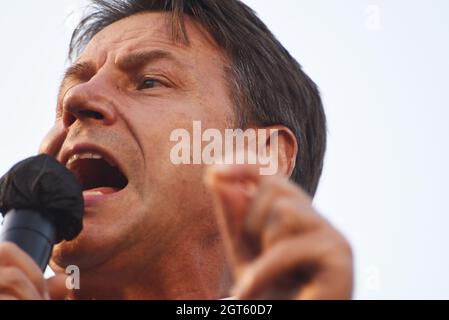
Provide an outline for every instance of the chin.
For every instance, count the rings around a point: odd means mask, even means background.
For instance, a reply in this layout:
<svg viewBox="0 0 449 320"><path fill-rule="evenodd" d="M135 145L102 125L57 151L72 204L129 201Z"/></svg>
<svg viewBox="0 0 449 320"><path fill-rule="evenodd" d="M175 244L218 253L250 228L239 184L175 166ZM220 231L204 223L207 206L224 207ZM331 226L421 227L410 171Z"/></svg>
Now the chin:
<svg viewBox="0 0 449 320"><path fill-rule="evenodd" d="M71 241L64 241L54 247L50 265L52 268L63 269L70 265L75 265L84 271L95 268L104 263L116 254L115 250L119 247L117 243L113 243L112 239L108 241L106 237L98 232L99 227L93 227L88 224L86 224L81 234L75 239Z"/></svg>
<svg viewBox="0 0 449 320"><path fill-rule="evenodd" d="M136 229L135 225L137 221L130 219L120 219L120 216L115 219L107 218L100 214L86 214L83 223L83 229L79 236L71 241L64 241L54 247L51 260L52 262L51 267L64 268L70 265L75 265L79 267L81 272L93 269L104 268L113 268L121 258L132 247L134 237L131 236ZM114 212L109 212L112 216Z"/></svg>

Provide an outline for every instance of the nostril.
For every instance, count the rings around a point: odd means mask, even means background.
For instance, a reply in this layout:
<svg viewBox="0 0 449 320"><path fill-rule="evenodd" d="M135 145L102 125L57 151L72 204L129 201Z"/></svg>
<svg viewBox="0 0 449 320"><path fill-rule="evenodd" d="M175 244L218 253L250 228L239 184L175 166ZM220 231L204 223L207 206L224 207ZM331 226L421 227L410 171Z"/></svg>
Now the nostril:
<svg viewBox="0 0 449 320"><path fill-rule="evenodd" d="M81 120L85 119L89 119L103 120L104 118L103 114L102 113L87 109L82 109L80 110L73 110L70 112L65 112L64 116L64 120L63 120L65 127L69 127L75 123L77 119Z"/></svg>
<svg viewBox="0 0 449 320"><path fill-rule="evenodd" d="M63 118L63 122L65 127L67 128L71 126L76 120L76 118L73 114L67 113L66 112Z"/></svg>
<svg viewBox="0 0 449 320"><path fill-rule="evenodd" d="M105 119L101 113L95 111L89 110L79 110L78 113L79 117L84 118L93 118L99 120Z"/></svg>

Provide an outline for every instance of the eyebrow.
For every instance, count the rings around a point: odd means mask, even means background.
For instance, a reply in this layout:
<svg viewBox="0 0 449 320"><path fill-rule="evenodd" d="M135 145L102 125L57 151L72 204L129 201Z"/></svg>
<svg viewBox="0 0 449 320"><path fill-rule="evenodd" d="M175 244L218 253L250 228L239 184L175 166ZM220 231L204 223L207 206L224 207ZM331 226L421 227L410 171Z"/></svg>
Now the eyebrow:
<svg viewBox="0 0 449 320"><path fill-rule="evenodd" d="M119 57L116 61L117 66L124 71L127 71L139 69L148 64L160 60L169 60L173 62L179 63L173 54L167 51L159 49L148 51L139 51L133 52L123 57L123 58Z"/></svg>
<svg viewBox="0 0 449 320"><path fill-rule="evenodd" d="M159 49L148 51L139 51L133 52L117 60L116 65L122 70L126 72L127 71L137 70L150 63L159 60L170 60L179 64L179 62L171 52ZM64 74L59 90L60 93L69 79L82 80L90 79L96 72L96 65L92 62L86 61L77 63L67 68Z"/></svg>

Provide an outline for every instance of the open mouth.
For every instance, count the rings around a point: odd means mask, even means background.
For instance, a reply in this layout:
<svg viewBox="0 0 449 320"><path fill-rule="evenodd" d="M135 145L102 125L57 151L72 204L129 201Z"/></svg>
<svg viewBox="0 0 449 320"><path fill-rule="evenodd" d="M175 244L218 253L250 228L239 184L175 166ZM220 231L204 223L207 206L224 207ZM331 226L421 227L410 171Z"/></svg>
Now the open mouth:
<svg viewBox="0 0 449 320"><path fill-rule="evenodd" d="M106 160L101 154L89 152L73 154L68 160L65 166L74 173L81 185L84 194L108 194L117 192L125 188L128 183L128 179L121 171L118 166L109 160Z"/></svg>

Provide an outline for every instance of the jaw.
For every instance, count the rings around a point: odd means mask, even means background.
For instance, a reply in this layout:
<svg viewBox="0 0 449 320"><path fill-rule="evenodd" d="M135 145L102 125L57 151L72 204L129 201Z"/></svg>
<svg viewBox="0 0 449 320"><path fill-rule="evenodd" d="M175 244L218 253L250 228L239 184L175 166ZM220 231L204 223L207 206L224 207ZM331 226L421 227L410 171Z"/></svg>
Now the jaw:
<svg viewBox="0 0 449 320"><path fill-rule="evenodd" d="M142 220L142 206L139 202L139 198L130 182L126 188L117 192L110 193L100 189L96 191L95 189L84 191L85 210L83 221L83 229L77 238L71 241L64 241L54 247L52 258L54 267L64 268L71 264L76 265L85 271L98 268L98 266L106 263L134 245L137 237L136 231Z"/></svg>

